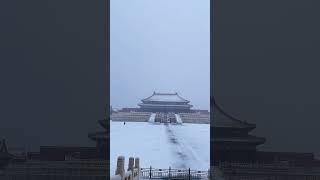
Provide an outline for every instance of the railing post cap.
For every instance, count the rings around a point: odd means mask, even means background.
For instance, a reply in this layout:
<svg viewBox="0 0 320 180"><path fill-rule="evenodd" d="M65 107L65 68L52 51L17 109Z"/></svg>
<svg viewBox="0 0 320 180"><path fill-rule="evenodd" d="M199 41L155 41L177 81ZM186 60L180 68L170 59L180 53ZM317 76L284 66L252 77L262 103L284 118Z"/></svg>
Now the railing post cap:
<svg viewBox="0 0 320 180"><path fill-rule="evenodd" d="M118 156L118 159L125 159L125 157L123 156Z"/></svg>

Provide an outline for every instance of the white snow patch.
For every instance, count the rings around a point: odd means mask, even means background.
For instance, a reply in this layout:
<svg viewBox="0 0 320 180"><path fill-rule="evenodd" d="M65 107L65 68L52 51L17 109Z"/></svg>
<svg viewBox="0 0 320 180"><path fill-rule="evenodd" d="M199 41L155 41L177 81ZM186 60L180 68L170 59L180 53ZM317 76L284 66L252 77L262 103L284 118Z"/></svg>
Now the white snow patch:
<svg viewBox="0 0 320 180"><path fill-rule="evenodd" d="M185 161L180 163L184 163L187 168L198 170L203 170L205 171L209 169L210 165L210 124L194 124L186 123L182 125L169 125L169 127L172 131L176 138L179 146L183 151L183 153L187 156Z"/></svg>
<svg viewBox="0 0 320 180"><path fill-rule="evenodd" d="M125 156L125 168L127 168L128 158L131 157L140 157L140 167L149 167L151 166L155 168L168 168L170 164L172 164L173 157L171 156L170 149L167 147L169 143L166 137L166 133L165 128L162 124L151 124L143 122L128 122L124 126L122 122L111 122L110 127L110 173L112 176L115 172L117 157L121 155Z"/></svg>

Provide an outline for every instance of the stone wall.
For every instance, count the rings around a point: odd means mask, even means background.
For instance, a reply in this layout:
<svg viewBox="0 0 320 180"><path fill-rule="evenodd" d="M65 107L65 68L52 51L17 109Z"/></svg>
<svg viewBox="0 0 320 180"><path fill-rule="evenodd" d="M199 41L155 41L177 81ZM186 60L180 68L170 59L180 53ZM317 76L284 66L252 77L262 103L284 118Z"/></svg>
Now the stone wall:
<svg viewBox="0 0 320 180"><path fill-rule="evenodd" d="M32 161L22 162L10 163L6 168L1 170L0 176L0 180L35 180L60 179L77 180L81 177L82 180L106 180L108 177L109 162L101 160L87 160L89 161L81 160L59 161L36 161L30 160Z"/></svg>
<svg viewBox="0 0 320 180"><path fill-rule="evenodd" d="M275 164L251 163L223 163L218 166L213 166L209 169L211 169L211 175L214 179L229 180L244 180L242 179L249 180L268 179L287 180L306 180L310 179L315 180L320 180L320 168L310 168L291 166L284 164L279 163Z"/></svg>
<svg viewBox="0 0 320 180"><path fill-rule="evenodd" d="M151 113L147 112L115 112L117 113L113 113L110 118L111 118L112 121L119 121L124 122L122 121L131 122L148 122L149 119L151 115Z"/></svg>
<svg viewBox="0 0 320 180"><path fill-rule="evenodd" d="M208 114L202 113L179 113L180 118L181 118L183 123L187 123L200 124L210 124L210 114L206 113Z"/></svg>

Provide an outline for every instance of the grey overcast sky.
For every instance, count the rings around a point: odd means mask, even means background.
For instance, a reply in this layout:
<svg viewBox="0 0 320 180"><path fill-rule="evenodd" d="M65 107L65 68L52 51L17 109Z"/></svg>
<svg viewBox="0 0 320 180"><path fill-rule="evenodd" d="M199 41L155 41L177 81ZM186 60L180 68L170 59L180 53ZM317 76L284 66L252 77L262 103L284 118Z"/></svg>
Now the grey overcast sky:
<svg viewBox="0 0 320 180"><path fill-rule="evenodd" d="M136 107L140 100L151 95L153 91L160 92L177 92L183 97L191 101L195 108L200 109L209 109L210 85L210 0L111 0L111 17L110 66L110 76L111 104L114 108L131 107Z"/></svg>

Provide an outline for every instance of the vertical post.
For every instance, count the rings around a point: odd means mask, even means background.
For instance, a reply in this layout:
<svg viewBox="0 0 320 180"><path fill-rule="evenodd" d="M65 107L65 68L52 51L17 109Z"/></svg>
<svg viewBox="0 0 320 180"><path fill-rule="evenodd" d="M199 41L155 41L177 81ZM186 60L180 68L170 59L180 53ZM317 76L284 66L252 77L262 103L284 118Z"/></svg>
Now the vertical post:
<svg viewBox="0 0 320 180"><path fill-rule="evenodd" d="M169 180L171 177L171 167L169 167Z"/></svg>
<svg viewBox="0 0 320 180"><path fill-rule="evenodd" d="M189 174L189 178L187 179L191 180L191 171L189 167L188 174Z"/></svg>
<svg viewBox="0 0 320 180"><path fill-rule="evenodd" d="M132 180L136 179L135 178L134 174L134 170L131 170Z"/></svg>
<svg viewBox="0 0 320 180"><path fill-rule="evenodd" d="M152 177L152 167L150 165L150 173L149 176L151 180Z"/></svg>
<svg viewBox="0 0 320 180"><path fill-rule="evenodd" d="M119 176L123 177L125 172L124 167L124 163L125 159L124 156L119 156L117 160L117 166L116 170L115 175L121 175Z"/></svg>
<svg viewBox="0 0 320 180"><path fill-rule="evenodd" d="M139 158L137 156L135 159L135 168L139 168L140 170Z"/></svg>
<svg viewBox="0 0 320 180"><path fill-rule="evenodd" d="M139 159L137 156L135 159L134 165L135 163L135 169L139 170L138 171L138 179L140 179L140 168Z"/></svg>
<svg viewBox="0 0 320 180"><path fill-rule="evenodd" d="M128 171L133 171L134 167L134 159L135 158L131 157L129 159L128 167Z"/></svg>

